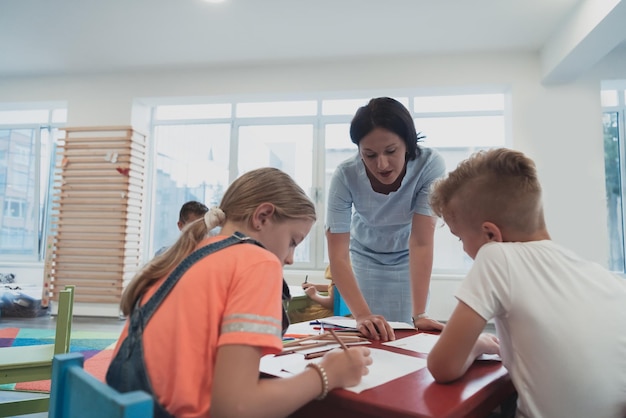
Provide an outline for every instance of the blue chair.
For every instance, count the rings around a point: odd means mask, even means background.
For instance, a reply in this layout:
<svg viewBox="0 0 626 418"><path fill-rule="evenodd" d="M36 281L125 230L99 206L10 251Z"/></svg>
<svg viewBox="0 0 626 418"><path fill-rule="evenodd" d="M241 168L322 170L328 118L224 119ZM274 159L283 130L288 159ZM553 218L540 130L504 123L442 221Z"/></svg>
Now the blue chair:
<svg viewBox="0 0 626 418"><path fill-rule="evenodd" d="M144 391L136 391L125 393L120 393L84 370L83 366L84 358L81 353L69 353L54 356L52 368L52 379L50 401L49 418L140 418L153 417L153 398Z"/></svg>

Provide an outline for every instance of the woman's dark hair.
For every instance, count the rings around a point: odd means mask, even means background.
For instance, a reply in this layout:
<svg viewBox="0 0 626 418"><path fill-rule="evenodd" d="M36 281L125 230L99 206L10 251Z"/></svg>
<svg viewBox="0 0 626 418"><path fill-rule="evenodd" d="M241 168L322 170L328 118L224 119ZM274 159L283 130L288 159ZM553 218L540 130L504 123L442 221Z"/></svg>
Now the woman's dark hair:
<svg viewBox="0 0 626 418"><path fill-rule="evenodd" d="M401 103L394 99L387 97L381 97L379 98L372 98L367 105L359 108L352 120L350 128L350 135L352 142L358 146L362 138L367 135L376 128L382 128L394 133L404 140L407 148L407 160L413 160L419 156L421 152L418 142L425 137L417 133L415 127L413 119L410 113Z"/></svg>

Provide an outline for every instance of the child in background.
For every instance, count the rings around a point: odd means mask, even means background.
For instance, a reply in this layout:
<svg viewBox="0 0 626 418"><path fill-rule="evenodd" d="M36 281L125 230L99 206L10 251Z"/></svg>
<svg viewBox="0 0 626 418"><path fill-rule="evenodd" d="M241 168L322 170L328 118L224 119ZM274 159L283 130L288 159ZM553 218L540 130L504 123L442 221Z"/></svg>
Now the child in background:
<svg viewBox="0 0 626 418"><path fill-rule="evenodd" d="M179 211L179 218L177 222L177 226L180 232L188 224L203 217L208 211L208 207L204 204L200 202L196 201L188 201L182 205ZM166 251L170 247L164 246L155 252L155 256L159 255Z"/></svg>
<svg viewBox="0 0 626 418"><path fill-rule="evenodd" d="M182 205L179 214L179 219L177 225L180 231L188 224L203 217L208 211L208 207L204 204L200 202L196 201L188 201Z"/></svg>
<svg viewBox="0 0 626 418"><path fill-rule="evenodd" d="M324 278L331 281L327 286L323 285L316 285L309 283L304 283L302 286L307 296L320 305L330 314L325 316L331 316L333 312L334 298L333 293L334 285L332 281L332 276L330 272L330 265L325 269ZM325 292L325 295L320 293L320 291Z"/></svg>
<svg viewBox="0 0 626 418"><path fill-rule="evenodd" d="M281 298L283 283L283 266L292 264L296 246L305 239L316 219L315 207L304 191L284 172L271 168L262 168L244 173L228 187L219 206L211 208L204 218L185 227L176 243L162 255L153 259L134 277L123 293L121 307L128 320L118 342L105 381L121 393L141 389L153 395L156 417L258 417L262 410L264 416L280 417L288 415L312 400L325 397L329 390L358 384L372 362L368 347L331 350L318 362L308 364L304 371L289 378L261 378L259 372L261 357L266 354L276 354L282 351L281 324L285 327ZM219 235L209 236L207 232L221 225Z"/></svg>
<svg viewBox="0 0 626 418"><path fill-rule="evenodd" d="M310 321L321 318L333 316L334 301L333 290L334 286L330 272L330 266L325 269L324 278L331 281L328 285L320 284L315 284L307 282L301 284L306 294L312 301L304 308L289 311L289 317L292 323Z"/></svg>
<svg viewBox="0 0 626 418"><path fill-rule="evenodd" d="M435 184L431 197L431 206L463 244L464 250L475 261L456 294L458 304L427 360L429 369L437 382L449 382L461 377L478 355L499 353L518 392L517 417L542 417L595 418L622 417L626 400L626 282L596 263L585 260L551 240L544 221L541 188L533 161L520 152L507 149L480 151L463 162L444 179ZM487 321L493 318L498 337L482 333Z"/></svg>

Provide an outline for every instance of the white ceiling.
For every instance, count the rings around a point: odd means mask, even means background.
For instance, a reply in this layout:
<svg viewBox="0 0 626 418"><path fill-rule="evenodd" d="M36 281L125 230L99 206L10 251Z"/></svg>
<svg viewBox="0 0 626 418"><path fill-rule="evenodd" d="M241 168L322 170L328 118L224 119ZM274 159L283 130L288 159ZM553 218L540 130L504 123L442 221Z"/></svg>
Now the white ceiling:
<svg viewBox="0 0 626 418"><path fill-rule="evenodd" d="M553 42L551 55L562 61L558 54L571 53L577 46L555 41L572 22L582 5L594 0L243 0L228 0L220 5L197 0L1 0L0 5L0 76L27 76L99 73L140 70L151 70L284 61L411 54L426 54L505 51L542 51Z"/></svg>

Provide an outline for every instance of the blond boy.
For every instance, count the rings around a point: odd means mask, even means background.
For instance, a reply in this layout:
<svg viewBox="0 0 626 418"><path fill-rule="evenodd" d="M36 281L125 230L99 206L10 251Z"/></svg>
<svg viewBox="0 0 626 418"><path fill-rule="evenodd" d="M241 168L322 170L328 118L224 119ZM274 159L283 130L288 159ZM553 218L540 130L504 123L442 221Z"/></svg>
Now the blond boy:
<svg viewBox="0 0 626 418"><path fill-rule="evenodd" d="M433 210L463 243L464 250L475 261L456 294L459 303L428 358L428 368L438 382L450 382L462 376L478 355L499 352L518 392L517 417L622 417L626 402L626 282L599 265L585 260L552 241L545 225L541 197L541 188L533 161L520 152L508 149L495 149L476 153L434 186L431 201ZM482 333L487 321L493 318L498 336Z"/></svg>

